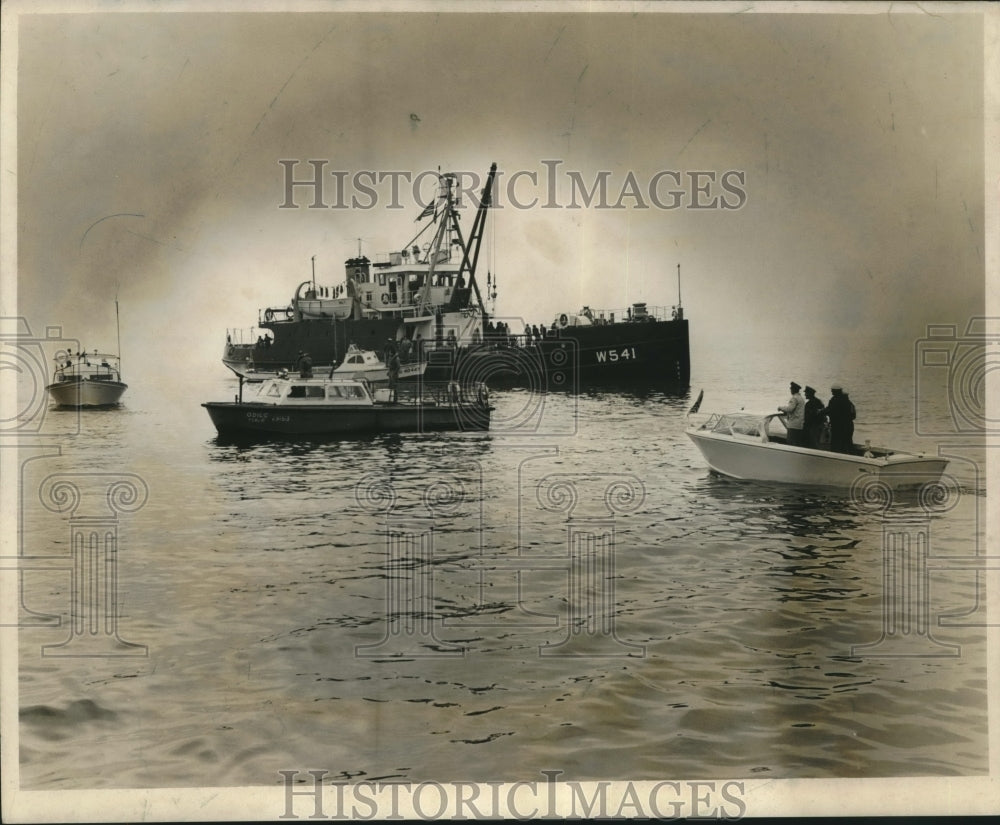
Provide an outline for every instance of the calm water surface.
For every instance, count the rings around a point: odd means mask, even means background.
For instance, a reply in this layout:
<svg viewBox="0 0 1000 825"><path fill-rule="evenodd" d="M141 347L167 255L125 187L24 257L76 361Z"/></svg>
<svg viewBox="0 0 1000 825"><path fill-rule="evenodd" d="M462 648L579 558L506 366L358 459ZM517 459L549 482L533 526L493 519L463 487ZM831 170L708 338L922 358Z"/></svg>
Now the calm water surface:
<svg viewBox="0 0 1000 825"><path fill-rule="evenodd" d="M22 639L20 643L21 786L36 789L277 784L280 770L327 769L332 778L422 780L538 780L542 770L562 770L564 779L970 775L987 772L985 647L975 574L938 565L931 575L932 638L918 656L864 656L882 632L884 514L840 492L734 482L711 476L682 430L693 392L534 396L520 391L495 392L496 420L492 433L385 436L321 443L220 444L198 401L231 397L236 383L220 371L180 391L135 381L118 411L76 414L51 409L46 425L66 432L54 450L23 465L23 554L69 558L70 517L43 508L38 492L53 473L88 473L79 484L101 486L103 474L135 473L149 486L146 505L119 519L119 636L148 648L148 655L116 658L44 657L40 649L69 637L70 574L60 563L25 573ZM914 495L898 497L890 513L908 523L930 523L932 556L971 555L979 545L986 489L972 457L953 460L951 499L928 514ZM859 408L859 433L903 448L937 448L914 435L911 375L875 364L851 394ZM722 367L694 379L708 389L702 410L771 409L787 399L784 373L762 386L742 369ZM597 546L614 567L583 574L567 561L576 546ZM386 532L413 537L420 552L398 556ZM43 624L43 615L63 617L61 628Z"/></svg>

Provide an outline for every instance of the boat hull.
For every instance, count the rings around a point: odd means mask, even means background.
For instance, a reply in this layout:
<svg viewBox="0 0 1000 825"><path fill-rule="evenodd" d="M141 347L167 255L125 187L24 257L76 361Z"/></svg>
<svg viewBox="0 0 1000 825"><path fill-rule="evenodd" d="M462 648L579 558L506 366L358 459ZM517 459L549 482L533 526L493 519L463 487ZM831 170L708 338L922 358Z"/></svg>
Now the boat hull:
<svg viewBox="0 0 1000 825"><path fill-rule="evenodd" d="M85 379L61 381L51 384L46 388L51 398L57 405L67 407L103 407L114 406L118 404L127 387L126 383L111 381L89 380Z"/></svg>
<svg viewBox="0 0 1000 825"><path fill-rule="evenodd" d="M947 459L903 454L898 454L882 459L788 446L780 443L736 440L728 436L689 430L688 434L714 472L737 479L822 486L849 487L874 479L894 489L918 486L938 480L947 465Z"/></svg>
<svg viewBox="0 0 1000 825"><path fill-rule="evenodd" d="M381 404L296 407L226 402L207 402L202 405L208 412L220 436L272 435L285 436L326 436L392 432L469 431L489 430L490 407L479 404L435 405Z"/></svg>

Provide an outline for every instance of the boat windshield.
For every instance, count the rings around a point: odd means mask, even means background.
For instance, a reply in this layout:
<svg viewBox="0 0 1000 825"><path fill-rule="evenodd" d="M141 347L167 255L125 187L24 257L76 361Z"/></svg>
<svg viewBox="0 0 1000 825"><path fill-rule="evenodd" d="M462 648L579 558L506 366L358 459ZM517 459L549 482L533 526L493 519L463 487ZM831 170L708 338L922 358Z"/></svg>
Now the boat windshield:
<svg viewBox="0 0 1000 825"><path fill-rule="evenodd" d="M761 420L758 416L734 414L721 415L712 430L714 432L737 435L743 435L755 437L761 437Z"/></svg>

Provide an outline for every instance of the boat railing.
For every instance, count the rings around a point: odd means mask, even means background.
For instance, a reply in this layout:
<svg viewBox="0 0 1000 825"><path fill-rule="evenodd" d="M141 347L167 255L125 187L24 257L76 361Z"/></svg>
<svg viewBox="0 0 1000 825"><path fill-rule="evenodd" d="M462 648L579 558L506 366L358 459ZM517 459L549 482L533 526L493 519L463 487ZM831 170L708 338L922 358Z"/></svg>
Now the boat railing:
<svg viewBox="0 0 1000 825"><path fill-rule="evenodd" d="M455 381L445 382L436 382L418 381L397 383L395 390L394 399L396 403L445 405L452 404L470 404L476 402L485 403L486 399L485 388L481 383L473 384L461 384Z"/></svg>
<svg viewBox="0 0 1000 825"><path fill-rule="evenodd" d="M63 357L56 360L56 366L54 370L54 377L59 381L77 380L83 378L91 380L108 381L120 381L119 362L117 356L97 354L80 354L69 357Z"/></svg>

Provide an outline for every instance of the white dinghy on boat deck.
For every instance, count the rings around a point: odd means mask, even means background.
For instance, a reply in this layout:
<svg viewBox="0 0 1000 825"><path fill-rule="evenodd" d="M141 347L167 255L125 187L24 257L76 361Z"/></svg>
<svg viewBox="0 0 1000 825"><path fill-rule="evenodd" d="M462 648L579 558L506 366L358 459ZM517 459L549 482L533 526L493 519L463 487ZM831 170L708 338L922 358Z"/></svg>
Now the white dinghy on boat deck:
<svg viewBox="0 0 1000 825"><path fill-rule="evenodd" d="M711 470L719 474L739 479L807 485L850 487L862 479L874 478L894 489L917 486L938 481L947 464L947 459L885 448L855 445L855 453L840 453L829 450L789 445L786 440L782 413L755 414L742 412L712 414L699 423L690 424L685 431L703 455ZM701 394L689 413L689 418L700 408ZM776 418L781 424L780 428L773 425Z"/></svg>

